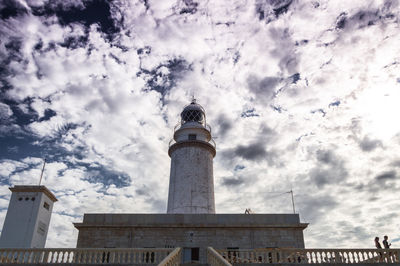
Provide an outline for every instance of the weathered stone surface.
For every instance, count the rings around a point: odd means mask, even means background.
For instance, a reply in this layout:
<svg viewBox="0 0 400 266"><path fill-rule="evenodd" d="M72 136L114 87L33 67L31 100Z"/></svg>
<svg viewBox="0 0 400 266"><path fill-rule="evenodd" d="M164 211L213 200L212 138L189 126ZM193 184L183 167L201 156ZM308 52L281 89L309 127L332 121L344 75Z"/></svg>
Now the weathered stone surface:
<svg viewBox="0 0 400 266"><path fill-rule="evenodd" d="M214 154L210 150L210 145L206 142L202 145L196 145L202 142L196 141L188 141L175 144L170 148L171 162L169 190L168 203L168 213L215 213L214 187L213 170L213 158ZM175 149L174 146L180 146Z"/></svg>
<svg viewBox="0 0 400 266"><path fill-rule="evenodd" d="M77 248L162 248L167 247L200 248L200 258L205 258L205 248L211 246L217 249L234 248L246 249L278 247L284 248L304 248L303 231L308 225L300 222L298 214L85 214L83 223L75 223L75 227L79 230Z"/></svg>

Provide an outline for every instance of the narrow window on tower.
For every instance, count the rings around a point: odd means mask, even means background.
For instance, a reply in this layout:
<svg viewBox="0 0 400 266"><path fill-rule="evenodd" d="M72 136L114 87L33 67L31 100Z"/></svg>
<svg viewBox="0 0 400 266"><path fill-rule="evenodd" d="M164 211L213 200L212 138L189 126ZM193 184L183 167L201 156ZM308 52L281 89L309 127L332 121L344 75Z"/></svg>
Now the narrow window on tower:
<svg viewBox="0 0 400 266"><path fill-rule="evenodd" d="M189 134L188 137L189 140L196 140L196 134Z"/></svg>
<svg viewBox="0 0 400 266"><path fill-rule="evenodd" d="M44 203L43 207L48 210L49 210L50 206L47 202L44 202Z"/></svg>

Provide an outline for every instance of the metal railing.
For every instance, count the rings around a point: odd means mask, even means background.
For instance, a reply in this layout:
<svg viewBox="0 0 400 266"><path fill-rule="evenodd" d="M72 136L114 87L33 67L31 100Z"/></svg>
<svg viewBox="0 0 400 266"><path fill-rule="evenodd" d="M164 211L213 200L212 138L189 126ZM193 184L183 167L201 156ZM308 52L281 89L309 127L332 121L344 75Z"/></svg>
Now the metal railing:
<svg viewBox="0 0 400 266"><path fill-rule="evenodd" d="M209 144L216 149L216 144L213 138L211 138L210 141L207 142L207 141L196 140L194 141L207 143ZM170 147L175 144L177 143L175 139L171 139L169 143L169 147ZM189 141L188 139L187 141Z"/></svg>
<svg viewBox="0 0 400 266"><path fill-rule="evenodd" d="M80 248L72 248L68 249L64 248L26 249L20 249L6 248L4 249L0 249L0 263L23 264L31 264L35 263L46 264L67 264L71 263L78 264L138 264L142 265L151 264L158 264L171 253L174 249L164 248L152 249L146 248L142 249L136 248L108 248L100 249L92 248L88 249Z"/></svg>
<svg viewBox="0 0 400 266"><path fill-rule="evenodd" d="M171 253L158 264L158 266L179 266L182 260L182 255L181 248L175 248Z"/></svg>
<svg viewBox="0 0 400 266"><path fill-rule="evenodd" d="M274 249L265 249L243 250L216 250L221 256L232 264L237 263L255 263L274 264L278 263L305 264L315 264L319 263L334 264L349 264L379 263L381 264L385 263L390 264L395 263L399 264L400 249L281 249L278 248Z"/></svg>
<svg viewBox="0 0 400 266"><path fill-rule="evenodd" d="M211 127L210 125L206 123L204 124L200 123L201 125L207 129L210 133L211 135L212 131ZM178 123L174 126L174 133L181 128L182 125L185 125L183 124L181 124L180 122Z"/></svg>
<svg viewBox="0 0 400 266"><path fill-rule="evenodd" d="M226 260L216 251L211 247L208 247L207 250L207 263L211 265L212 266L232 266L232 264L231 264Z"/></svg>

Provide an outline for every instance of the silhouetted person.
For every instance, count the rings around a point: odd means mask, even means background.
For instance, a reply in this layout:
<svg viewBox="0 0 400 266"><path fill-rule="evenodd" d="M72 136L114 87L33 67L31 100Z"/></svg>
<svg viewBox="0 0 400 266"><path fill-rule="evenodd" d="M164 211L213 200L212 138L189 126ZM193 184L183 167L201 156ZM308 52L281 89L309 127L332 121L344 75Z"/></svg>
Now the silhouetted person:
<svg viewBox="0 0 400 266"><path fill-rule="evenodd" d="M388 236L386 235L385 234L384 238L383 242L382 242L384 246L385 249L389 249L391 245L391 243L388 243Z"/></svg>
<svg viewBox="0 0 400 266"><path fill-rule="evenodd" d="M375 237L375 244L376 248L381 249L382 249L381 245L379 241L379 237Z"/></svg>

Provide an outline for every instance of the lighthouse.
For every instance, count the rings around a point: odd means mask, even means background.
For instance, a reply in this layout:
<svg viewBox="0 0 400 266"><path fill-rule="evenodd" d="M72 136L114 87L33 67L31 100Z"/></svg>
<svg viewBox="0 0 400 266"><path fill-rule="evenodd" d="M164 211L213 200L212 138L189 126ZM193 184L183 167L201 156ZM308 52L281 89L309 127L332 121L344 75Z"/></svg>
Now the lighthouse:
<svg viewBox="0 0 400 266"><path fill-rule="evenodd" d="M171 159L167 213L145 214L141 213L125 214L112 213L100 214L85 214L82 223L74 223L79 232L77 244L77 248L102 248L106 247L125 248L136 248L153 247L157 248L176 247L182 247L182 263L190 263L196 261L204 265L207 263L207 250L209 246L218 249L248 249L272 247L277 248L304 248L303 231L308 225L300 222L299 214L215 214L213 171L213 159L216 154L216 148L212 137L211 128L207 123L205 109L193 99L180 113L180 121L173 131L173 138L170 143L168 153Z"/></svg>
<svg viewBox="0 0 400 266"><path fill-rule="evenodd" d="M206 116L204 108L193 99L191 103L184 108L180 115L181 120L175 128L173 138L170 143L168 153L171 159L168 201L167 213L172 214L186 214L215 213L214 187L213 172L213 159L216 154L215 144L211 134L211 128L206 121Z"/></svg>

